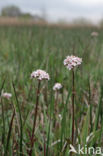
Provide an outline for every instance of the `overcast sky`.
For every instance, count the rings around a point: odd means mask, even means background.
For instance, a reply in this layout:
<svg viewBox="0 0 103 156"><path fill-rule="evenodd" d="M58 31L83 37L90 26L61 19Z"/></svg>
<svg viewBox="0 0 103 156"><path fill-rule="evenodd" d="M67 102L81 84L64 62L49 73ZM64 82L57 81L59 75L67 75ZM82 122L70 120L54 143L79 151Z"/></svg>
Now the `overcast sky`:
<svg viewBox="0 0 103 156"><path fill-rule="evenodd" d="M63 19L71 20L75 18L82 17L88 18L95 22L96 22L103 17L103 0L0 0L0 9L5 6L10 5L15 5L19 7L24 12L29 12L33 14L41 14L41 12L45 12L46 13L49 20L51 20L55 21L59 19Z"/></svg>

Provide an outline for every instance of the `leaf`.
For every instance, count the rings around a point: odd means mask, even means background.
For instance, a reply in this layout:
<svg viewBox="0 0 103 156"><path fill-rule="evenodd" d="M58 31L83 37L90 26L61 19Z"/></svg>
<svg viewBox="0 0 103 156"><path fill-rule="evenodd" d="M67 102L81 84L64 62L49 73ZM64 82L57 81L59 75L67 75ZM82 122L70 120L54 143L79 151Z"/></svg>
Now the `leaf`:
<svg viewBox="0 0 103 156"><path fill-rule="evenodd" d="M90 107L88 107L87 115L86 116L84 120L83 129L82 127L81 139L83 140L81 140L84 146L86 143L86 139L88 135L89 128L90 118Z"/></svg>
<svg viewBox="0 0 103 156"><path fill-rule="evenodd" d="M20 108L18 99L15 87L14 83L12 83L14 91L16 101L19 114L20 124L20 156L22 156L22 146L23 134L22 121L21 111Z"/></svg>
<svg viewBox="0 0 103 156"><path fill-rule="evenodd" d="M96 142L98 138L99 140L100 133L101 135L101 130L96 130L98 131L93 132L93 134L89 142L91 148Z"/></svg>

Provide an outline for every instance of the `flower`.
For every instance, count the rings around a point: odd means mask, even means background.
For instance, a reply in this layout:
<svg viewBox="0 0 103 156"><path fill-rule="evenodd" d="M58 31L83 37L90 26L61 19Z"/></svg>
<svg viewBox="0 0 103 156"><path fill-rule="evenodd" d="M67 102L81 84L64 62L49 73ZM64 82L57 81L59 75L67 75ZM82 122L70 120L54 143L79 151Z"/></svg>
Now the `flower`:
<svg viewBox="0 0 103 156"><path fill-rule="evenodd" d="M97 37L99 35L98 32L92 32L91 35L93 37Z"/></svg>
<svg viewBox="0 0 103 156"><path fill-rule="evenodd" d="M59 90L63 87L62 86L60 83L55 83L55 86L54 84L53 89L54 91Z"/></svg>
<svg viewBox="0 0 103 156"><path fill-rule="evenodd" d="M49 74L44 71L44 70L39 69L37 70L32 72L31 74L31 78L37 78L39 80L49 80L50 79Z"/></svg>
<svg viewBox="0 0 103 156"><path fill-rule="evenodd" d="M62 119L62 115L60 113L58 116L61 121Z"/></svg>
<svg viewBox="0 0 103 156"><path fill-rule="evenodd" d="M66 56L68 57L64 60L64 64L67 68L68 69L70 70L76 66L80 65L82 63L82 59L78 57L72 55L70 56Z"/></svg>
<svg viewBox="0 0 103 156"><path fill-rule="evenodd" d="M3 92L1 96L7 99L10 99L12 96L12 94L10 93L5 92L4 94Z"/></svg>

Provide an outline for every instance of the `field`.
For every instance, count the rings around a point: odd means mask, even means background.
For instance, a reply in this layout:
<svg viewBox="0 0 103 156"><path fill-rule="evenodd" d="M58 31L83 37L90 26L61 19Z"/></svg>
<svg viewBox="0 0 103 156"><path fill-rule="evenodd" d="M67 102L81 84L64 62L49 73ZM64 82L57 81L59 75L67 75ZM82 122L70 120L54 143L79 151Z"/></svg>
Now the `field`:
<svg viewBox="0 0 103 156"><path fill-rule="evenodd" d="M49 73L50 77L50 81L42 81L40 89L39 102L35 134L34 146L32 153L33 156L69 156L69 148L71 143L72 131L72 71L70 71L62 64L67 55L74 55L80 57L83 61L81 65L75 69L75 111L74 115L75 117L74 140L73 146L78 151L78 144L85 148L83 150L84 153L86 148L92 147L96 150L97 147L103 147L103 138L102 134L103 130L103 89L103 30L95 28L85 28L81 27L75 28L66 28L35 25L36 26L0 26L0 92L7 92L12 94L12 98L8 99L1 97L0 102L0 150L1 156L5 155L14 156L22 155L26 156L30 155L31 139L36 101L36 95L38 80L29 78L32 72L38 69L42 69ZM55 92L52 88L56 82L62 83L63 88L58 93L58 99ZM98 31L99 35L96 37L91 37L91 32ZM93 149L89 155L93 156ZM12 116L15 109L14 117ZM99 151L96 155L100 154ZM79 155L75 153L74 155Z"/></svg>

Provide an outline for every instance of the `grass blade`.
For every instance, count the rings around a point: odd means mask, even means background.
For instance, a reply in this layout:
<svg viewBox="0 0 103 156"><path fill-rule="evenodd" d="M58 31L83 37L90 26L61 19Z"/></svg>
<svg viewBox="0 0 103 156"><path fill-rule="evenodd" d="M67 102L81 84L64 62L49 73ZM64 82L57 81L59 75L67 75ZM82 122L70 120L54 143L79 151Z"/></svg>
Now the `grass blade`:
<svg viewBox="0 0 103 156"><path fill-rule="evenodd" d="M19 104L16 91L14 83L12 83L13 87L16 100L18 110L19 114L20 124L20 156L24 155L22 153L22 144L23 136L22 123L22 118Z"/></svg>
<svg viewBox="0 0 103 156"><path fill-rule="evenodd" d="M14 112L13 112L10 124L8 133L7 138L7 144L6 145L5 152L4 156L8 156L7 155L9 144L11 134L13 122L15 114L15 109Z"/></svg>

